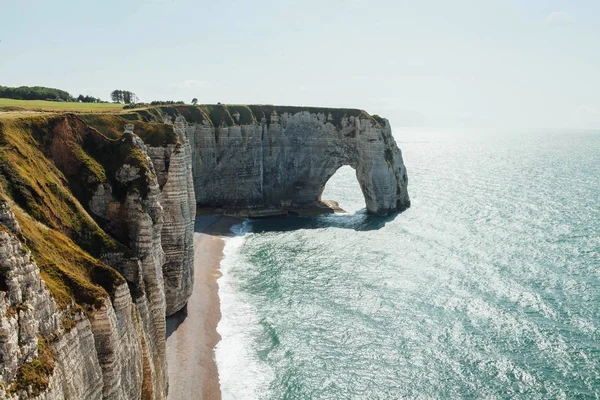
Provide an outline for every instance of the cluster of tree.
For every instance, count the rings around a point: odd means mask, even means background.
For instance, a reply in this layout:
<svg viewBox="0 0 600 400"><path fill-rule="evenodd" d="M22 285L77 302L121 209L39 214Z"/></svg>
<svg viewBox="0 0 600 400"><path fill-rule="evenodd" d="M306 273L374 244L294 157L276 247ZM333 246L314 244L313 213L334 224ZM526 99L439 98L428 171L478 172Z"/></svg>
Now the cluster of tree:
<svg viewBox="0 0 600 400"><path fill-rule="evenodd" d="M102 103L103 101L101 99L86 95L86 96L80 94L77 98L76 100L80 102L87 103Z"/></svg>
<svg viewBox="0 0 600 400"><path fill-rule="evenodd" d="M135 93L132 92L127 90L115 90L111 92L111 100L116 103L122 103L127 104L138 103L139 100Z"/></svg>
<svg viewBox="0 0 600 400"><path fill-rule="evenodd" d="M42 100L63 101L67 102L74 101L73 97L68 92L58 89L39 86L30 87L26 86L16 87L10 87L0 86L0 98L6 98L22 100Z"/></svg>
<svg viewBox="0 0 600 400"><path fill-rule="evenodd" d="M0 98L7 98L21 100L42 100L68 102L74 102L76 101L90 103L96 103L103 102L101 99L86 95L79 95L76 99L66 91L58 89L39 86L30 87L26 86L16 87L10 87L0 86Z"/></svg>

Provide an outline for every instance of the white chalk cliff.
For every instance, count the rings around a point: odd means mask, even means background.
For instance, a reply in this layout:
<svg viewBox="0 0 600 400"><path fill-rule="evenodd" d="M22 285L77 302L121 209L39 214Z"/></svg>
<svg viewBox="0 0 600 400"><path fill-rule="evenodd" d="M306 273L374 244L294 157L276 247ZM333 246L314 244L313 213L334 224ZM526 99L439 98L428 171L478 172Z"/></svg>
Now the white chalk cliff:
<svg viewBox="0 0 600 400"><path fill-rule="evenodd" d="M356 170L356 175L364 196L367 209L372 214L384 214L405 209L410 205L407 189L407 174L400 151L393 138L389 122L384 119L375 119L367 114L345 115L335 119L327 109L306 110L289 108L278 111L276 106L270 115L260 117L249 123L214 126L204 121L189 126L187 131L192 147L193 173L197 204L202 207L217 208L244 215L258 215L273 214L322 206L320 196L328 180L341 166L348 165Z"/></svg>
<svg viewBox="0 0 600 400"><path fill-rule="evenodd" d="M386 214L410 207L406 169L387 120L357 110L235 105L157 107L121 115L34 117L0 126L0 399L166 399L168 390L164 318L184 308L194 286L193 233L196 205L217 213L260 216L307 210L331 211L319 198L328 179L343 165L354 167L369 213ZM49 232L61 239L50 252L67 245L91 265L72 273L39 262L47 239L34 237L32 231ZM50 170L25 170L42 157ZM30 158L18 168L12 166L14 153ZM73 292L80 286L91 290L83 296ZM28 175L51 174L49 182ZM17 146L29 146L15 153Z"/></svg>
<svg viewBox="0 0 600 400"><path fill-rule="evenodd" d="M54 301L40 276L40 270L28 249L8 200L0 201L0 278L0 398L15 399L31 398L46 399L165 399L168 391L165 338L165 316L182 308L190 295L193 278L192 239L195 210L191 171L191 153L183 132L183 125L173 127L180 140L165 147L147 147L141 139L133 133L133 125L127 125L125 133L110 146L136 152L142 157L131 164L125 160L112 166L115 176L102 182L87 179L91 193L88 211L101 222L106 230L120 240L124 247L100 255L101 261L119 271L123 277L112 293L84 312L75 304L60 308ZM52 370L48 377L38 348L40 341L50 347ZM87 134L80 121L68 119L60 125L62 130ZM24 388L20 383L38 375L43 382ZM147 154L151 154L161 169L156 172L152 158ZM171 280L169 290L163 276Z"/></svg>

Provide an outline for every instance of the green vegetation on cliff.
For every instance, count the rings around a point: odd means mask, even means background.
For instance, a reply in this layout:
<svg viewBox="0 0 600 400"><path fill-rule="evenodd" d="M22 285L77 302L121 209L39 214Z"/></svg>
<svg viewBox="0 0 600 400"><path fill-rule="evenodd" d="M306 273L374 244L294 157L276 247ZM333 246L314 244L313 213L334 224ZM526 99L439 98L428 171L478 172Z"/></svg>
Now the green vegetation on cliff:
<svg viewBox="0 0 600 400"><path fill-rule="evenodd" d="M280 116L286 113L293 115L300 112L307 112L315 114L322 114L327 121L340 128L343 119L353 117L371 121L375 126L382 126L386 124L385 120L377 115L370 115L366 111L358 109L332 108L261 105L226 105L222 104L210 105L178 105L151 107L130 110L121 116L132 121L140 121L151 122L162 121L166 118L173 121L176 116L182 115L188 123L201 123L216 127L253 124L264 122L270 125L273 115Z"/></svg>
<svg viewBox="0 0 600 400"><path fill-rule="evenodd" d="M16 218L20 225L27 245L31 250L51 293L59 305L66 306L73 302L85 308L100 305L107 294L113 294L115 285L124 281L117 272L94 258L108 252L127 251L123 247L103 231L89 215L70 189L69 181L59 167L63 168L69 174L80 174L87 179L94 177L99 180L106 179L104 169L78 145L72 132L64 131L64 119L57 117L38 117L0 121L0 195L10 200ZM74 186L80 182L71 182ZM59 161L53 162L51 157Z"/></svg>
<svg viewBox="0 0 600 400"><path fill-rule="evenodd" d="M301 112L307 112L315 114L323 114L325 118L335 126L340 128L343 117L357 117L363 119L371 120L375 124L382 124L383 119L373 117L363 110L357 109L331 108L287 106L263 105L229 105L220 104L216 105L176 106L169 107L170 110L164 110L164 107L159 109L164 113L168 111L169 115L178 113L184 116L188 122L194 122L198 123L205 122L213 126L227 126L260 123L264 117L266 123L271 123L272 116L276 115L280 116L285 113L294 114Z"/></svg>
<svg viewBox="0 0 600 400"><path fill-rule="evenodd" d="M31 396L37 396L43 392L49 385L49 378L54 370L54 355L51 347L47 339L38 336L38 356L28 363L21 364L17 371L17 375L15 380L8 389L9 394L14 394L22 391L31 390Z"/></svg>
<svg viewBox="0 0 600 400"><path fill-rule="evenodd" d="M92 220L70 191L64 173L58 167L62 167L70 174L81 174L88 178L88 174L102 180L105 171L95 161L84 155L77 143L66 138L58 127L62 117L43 117L37 116L32 118L0 121L0 183L13 200L34 218L52 228L65 232L72 237L76 235L92 242L98 230L94 225ZM58 165L50 160L50 156L58 160Z"/></svg>
<svg viewBox="0 0 600 400"><path fill-rule="evenodd" d="M109 139L118 139L123 133L124 125L131 122L134 126L134 133L140 137L146 145L156 147L166 146L172 144L178 144L179 140L171 125L163 123L162 113L158 112L151 113L146 110L140 110L140 113L129 113L117 115L93 114L82 114L78 116L80 120L84 121L88 126ZM90 151L95 150L90 147ZM155 122L160 120L160 123Z"/></svg>
<svg viewBox="0 0 600 400"><path fill-rule="evenodd" d="M163 122L166 117L172 121L176 116L182 115L188 123L206 123L216 127L260 123L263 118L270 124L272 115L281 115L285 113L293 114L306 111L311 113L322 114L335 126L340 127L343 117L355 117L370 120L375 124L384 125L385 120L377 115L370 115L366 111L358 109L265 105L239 105L213 104L193 105L177 104L149 106L143 106L136 108L124 108L122 104L104 103L65 103L46 101L32 101L4 99L0 98L0 111L14 111L17 116L23 116L22 111L49 112L66 112L87 113L81 116L87 119L94 113L112 113L111 117L118 117L135 122ZM10 117L12 113L5 113L4 118ZM0 119L4 116L0 112Z"/></svg>
<svg viewBox="0 0 600 400"><path fill-rule="evenodd" d="M136 191L144 198L148 189L151 165L131 137L122 136L123 128L127 120L114 115L97 115L80 118L74 115L32 115L24 118L0 119L0 196L10 202L27 244L40 268L42 276L56 302L64 307L73 302L84 309L100 306L107 294L113 294L116 285L125 282L118 272L97 259L108 253L120 253L131 258L131 251L113 238L90 215L89 205L95 188L101 183L109 183L117 200L122 200L128 191ZM157 143L178 143L171 126L138 122L138 133ZM140 177L132 182L121 183L115 178L119 169L124 163L140 169ZM118 238L126 237L126 232L112 232Z"/></svg>
<svg viewBox="0 0 600 400"><path fill-rule="evenodd" d="M27 246L31 251L38 266L42 277L56 302L63 308L72 302L86 309L91 306L98 307L102 305L107 294L113 294L117 285L126 282L115 270L93 257L65 235L36 221L18 207L14 207L15 216L27 241Z"/></svg>

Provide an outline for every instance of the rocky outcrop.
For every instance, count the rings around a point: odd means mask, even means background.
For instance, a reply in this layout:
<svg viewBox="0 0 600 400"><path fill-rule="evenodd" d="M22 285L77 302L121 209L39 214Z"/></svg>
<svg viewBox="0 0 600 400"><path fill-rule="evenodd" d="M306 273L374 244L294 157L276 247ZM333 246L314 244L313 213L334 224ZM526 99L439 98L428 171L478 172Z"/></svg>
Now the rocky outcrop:
<svg viewBox="0 0 600 400"><path fill-rule="evenodd" d="M221 209L240 214L261 215L320 207L324 207L320 196L328 180L341 166L348 165L354 168L369 212L375 214L385 214L407 208L410 204L407 189L407 174L400 151L393 138L389 122L385 119L372 117L359 110L337 110L250 106L253 118L240 122L240 113L234 114L231 123L218 125L203 121L187 128L192 145L193 173L197 204L202 207Z"/></svg>
<svg viewBox="0 0 600 400"><path fill-rule="evenodd" d="M72 310L60 310L55 303L40 276L39 268L31 258L30 252L22 245L19 226L7 203L3 201L0 205L0 223L9 229L0 232L0 382L16 382L10 386L0 385L0 398L19 399L37 395L42 399L102 399L102 371L95 353L94 337L90 322L82 313ZM51 356L41 352L52 352ZM34 383L29 388L26 383ZM44 342L51 340L52 344ZM44 347L51 346L52 350ZM43 385L45 379L47 384Z"/></svg>
<svg viewBox="0 0 600 400"><path fill-rule="evenodd" d="M175 120L174 129L178 139L176 143L158 147L147 146L147 152L152 160L157 177L158 183L161 188L161 204L163 208L163 226L161 234L161 242L165 257L165 261L162 266L166 301L166 313L168 317L183 308L192 292L194 276L193 259L193 228L196 210L192 173L191 150L188 138L185 133L185 119L180 116Z"/></svg>
<svg viewBox="0 0 600 400"><path fill-rule="evenodd" d="M160 399L165 398L168 386L166 370L165 339L165 313L166 307L162 268L165 261L165 256L161 243L161 233L163 226L163 208L160 202L160 190L155 171L143 141L133 133L133 125L129 124L119 141L131 156L113 166L116 181L124 187L134 188L137 190L126 190L123 199L119 199L111 182L100 183L93 198L92 213L105 221L105 229L119 238L135 254L134 262L122 262L122 255L116 254L106 255L105 261L122 272L125 277L136 289L136 297L137 313L127 314L122 318L132 321L140 319L142 329L136 329L137 346L130 346L137 354L142 380L135 386L146 399ZM116 390L112 384L113 369L121 369L119 365L109 366L109 378L105 380L105 398L110 390ZM104 325L111 323L111 318L104 317ZM103 338L110 337L104 333Z"/></svg>
<svg viewBox="0 0 600 400"><path fill-rule="evenodd" d="M193 255L192 240L195 209L191 170L191 153L182 122L161 128L158 137L164 138L163 131L176 133L160 145L147 146L134 132L132 124L127 124L125 133L112 140L76 118L68 117L51 124L43 120L43 128L53 127L52 135L44 134L41 150L61 171L51 168L45 174L56 183L64 173L71 188L104 230L120 241L116 242L102 235L83 209L77 210L83 218L68 222L69 207L78 207L57 183L45 184L33 195L58 208L40 207L33 212L41 217L47 209L59 223L50 225L59 230L78 223L80 232L65 229L65 233L73 233L74 242L49 228L30 219L22 209L19 214L31 224L23 235L7 201L0 202L0 354L0 398L77 399L165 399L168 389L165 341L165 319L168 304L172 313L184 306L191 291L193 276ZM68 246L71 251L81 252L79 245L92 250L104 266L97 271L53 271L67 275L53 282L59 295L69 296L64 290L70 291L79 303L57 304L41 278L39 268L24 244L29 236L35 239L35 251L60 252L60 246ZM85 289L61 287L71 273L82 274L75 279L88 279L90 294L79 298L77 292ZM0 185L0 199L8 191L15 194L14 181L29 188L25 175L19 170L17 175L8 177L7 187ZM107 264L120 272L125 279L101 274ZM44 240L46 230L61 239L56 243ZM82 263L99 263L88 255L83 255ZM97 298L103 290L94 286L100 283L109 293ZM41 355L38 343L47 343L46 349ZM34 148L30 151L36 157L44 157ZM25 136L30 131L18 131L18 136ZM163 274L170 282L166 286Z"/></svg>

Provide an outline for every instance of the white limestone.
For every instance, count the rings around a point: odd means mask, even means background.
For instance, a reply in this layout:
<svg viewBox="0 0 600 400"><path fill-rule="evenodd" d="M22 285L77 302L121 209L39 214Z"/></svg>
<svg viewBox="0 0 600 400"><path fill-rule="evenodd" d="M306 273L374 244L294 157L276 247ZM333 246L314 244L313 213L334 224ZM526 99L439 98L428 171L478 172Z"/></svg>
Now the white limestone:
<svg viewBox="0 0 600 400"><path fill-rule="evenodd" d="M198 206L222 209L248 215L259 215L268 212L274 213L319 206L321 193L327 181L341 166L348 165L354 168L365 199L367 210L374 214L385 214L407 208L410 204L407 189L407 175L400 150L394 141L388 120L381 125L370 119L354 117L343 117L340 127L333 124L330 115L301 111L294 114L272 115L269 124L265 119L255 124L214 127L203 123L189 127L188 132L192 145L193 174L196 198Z"/></svg>

